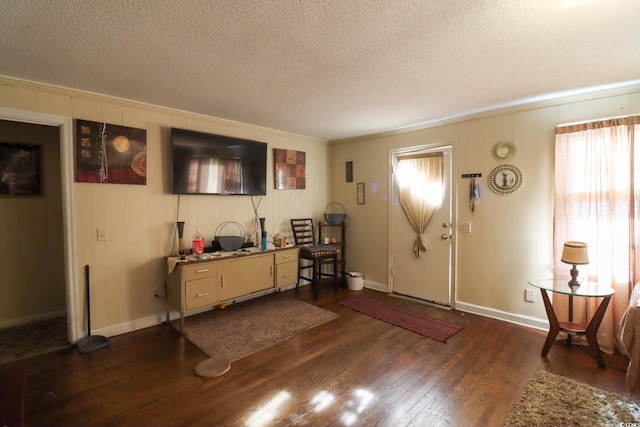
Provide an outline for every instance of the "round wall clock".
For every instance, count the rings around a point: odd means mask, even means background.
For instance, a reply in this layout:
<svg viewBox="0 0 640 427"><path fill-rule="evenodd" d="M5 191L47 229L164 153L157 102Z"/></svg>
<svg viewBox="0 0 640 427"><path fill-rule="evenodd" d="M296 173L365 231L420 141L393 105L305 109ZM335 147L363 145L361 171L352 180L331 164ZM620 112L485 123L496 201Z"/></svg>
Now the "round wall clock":
<svg viewBox="0 0 640 427"><path fill-rule="evenodd" d="M523 178L521 171L516 166L508 164L496 166L489 174L488 177L488 184L490 189L497 194L504 195L510 194L516 192L522 184Z"/></svg>
<svg viewBox="0 0 640 427"><path fill-rule="evenodd" d="M510 159L514 156L516 151L515 147L513 143L509 141L501 141L495 144L492 151L494 155L498 160L505 161Z"/></svg>

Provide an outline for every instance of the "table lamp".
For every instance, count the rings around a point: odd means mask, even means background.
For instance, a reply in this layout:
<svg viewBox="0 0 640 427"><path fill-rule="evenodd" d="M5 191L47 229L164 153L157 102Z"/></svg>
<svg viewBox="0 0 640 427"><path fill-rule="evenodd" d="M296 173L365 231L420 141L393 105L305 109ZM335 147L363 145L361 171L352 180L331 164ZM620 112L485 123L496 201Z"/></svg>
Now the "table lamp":
<svg viewBox="0 0 640 427"><path fill-rule="evenodd" d="M572 277L568 284L571 288L581 286L577 279L579 273L575 265L584 265L589 263L588 255L587 244L583 242L571 241L564 242L564 246L561 259L563 263L574 265L570 271Z"/></svg>

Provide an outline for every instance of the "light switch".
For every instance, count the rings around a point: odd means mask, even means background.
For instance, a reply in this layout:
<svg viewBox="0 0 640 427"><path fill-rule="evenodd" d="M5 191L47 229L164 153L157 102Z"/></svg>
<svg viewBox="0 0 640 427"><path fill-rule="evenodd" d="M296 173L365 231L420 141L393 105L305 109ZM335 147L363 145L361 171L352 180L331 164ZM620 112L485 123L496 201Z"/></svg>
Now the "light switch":
<svg viewBox="0 0 640 427"><path fill-rule="evenodd" d="M471 233L471 223L469 222L460 222L458 225L458 229L460 233Z"/></svg>

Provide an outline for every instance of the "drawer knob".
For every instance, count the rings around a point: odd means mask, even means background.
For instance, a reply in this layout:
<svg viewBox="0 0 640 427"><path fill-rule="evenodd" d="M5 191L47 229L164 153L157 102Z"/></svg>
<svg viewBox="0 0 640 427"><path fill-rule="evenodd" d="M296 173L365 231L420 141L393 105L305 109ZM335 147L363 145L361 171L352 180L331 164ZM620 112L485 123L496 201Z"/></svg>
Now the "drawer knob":
<svg viewBox="0 0 640 427"><path fill-rule="evenodd" d="M208 296L209 295L208 291L207 293L203 293L199 294L196 295L197 298L202 297Z"/></svg>

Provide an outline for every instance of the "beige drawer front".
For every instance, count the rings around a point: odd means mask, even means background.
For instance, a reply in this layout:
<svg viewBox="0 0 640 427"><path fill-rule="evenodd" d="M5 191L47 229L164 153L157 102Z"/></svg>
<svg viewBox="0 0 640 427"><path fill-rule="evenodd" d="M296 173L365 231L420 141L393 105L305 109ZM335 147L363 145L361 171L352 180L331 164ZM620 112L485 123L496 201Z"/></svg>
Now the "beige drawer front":
<svg viewBox="0 0 640 427"><path fill-rule="evenodd" d="M185 266L185 280L187 281L209 277L217 276L218 270L218 262L208 262L206 263L200 263L193 265Z"/></svg>
<svg viewBox="0 0 640 427"><path fill-rule="evenodd" d="M298 260L298 249L289 249L287 250L282 250L276 251L275 256L275 263L277 264L289 262Z"/></svg>
<svg viewBox="0 0 640 427"><path fill-rule="evenodd" d="M192 280L185 283L185 309L190 310L201 307L214 305L218 302L217 285L217 278L212 277Z"/></svg>
<svg viewBox="0 0 640 427"><path fill-rule="evenodd" d="M297 283L298 277L298 265L297 261L293 261L279 264L276 267L276 287L281 287Z"/></svg>

